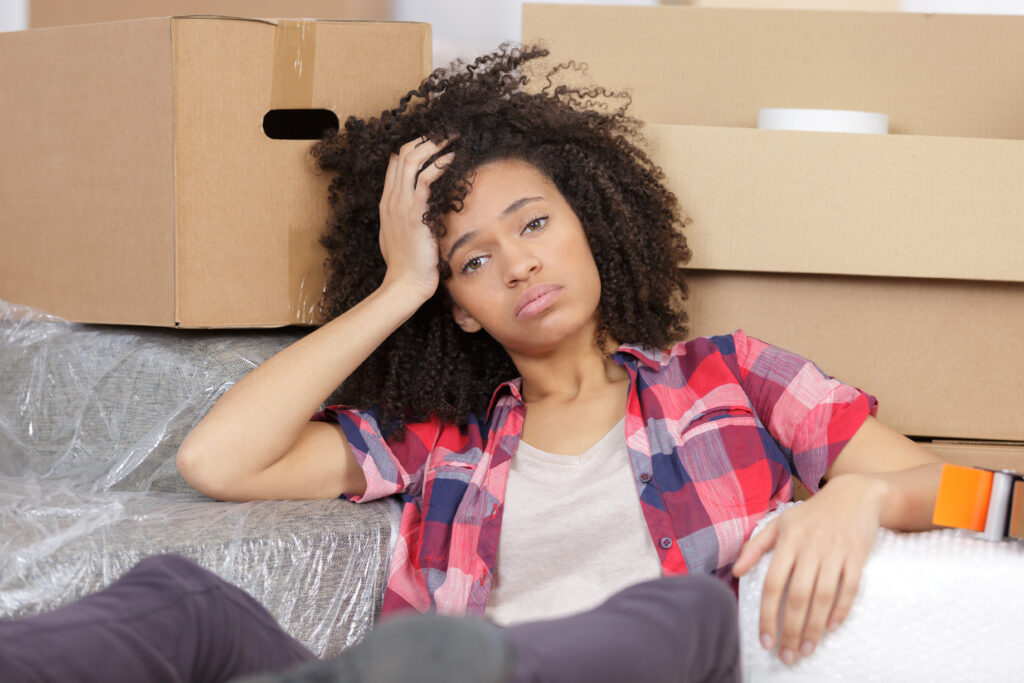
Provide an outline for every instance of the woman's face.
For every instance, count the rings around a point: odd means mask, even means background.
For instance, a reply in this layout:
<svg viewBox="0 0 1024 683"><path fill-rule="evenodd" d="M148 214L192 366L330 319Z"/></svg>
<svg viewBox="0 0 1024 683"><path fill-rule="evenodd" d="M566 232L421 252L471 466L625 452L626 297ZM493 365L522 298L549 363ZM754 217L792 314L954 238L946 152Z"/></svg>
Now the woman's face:
<svg viewBox="0 0 1024 683"><path fill-rule="evenodd" d="M593 340L601 288L600 277L579 219L553 183L532 165L520 160L503 160L485 164L476 171L462 211L445 216L447 232L439 244L441 256L451 267L452 277L444 283L454 302L453 313L456 322L469 333L484 329L511 353L544 353L574 338Z"/></svg>

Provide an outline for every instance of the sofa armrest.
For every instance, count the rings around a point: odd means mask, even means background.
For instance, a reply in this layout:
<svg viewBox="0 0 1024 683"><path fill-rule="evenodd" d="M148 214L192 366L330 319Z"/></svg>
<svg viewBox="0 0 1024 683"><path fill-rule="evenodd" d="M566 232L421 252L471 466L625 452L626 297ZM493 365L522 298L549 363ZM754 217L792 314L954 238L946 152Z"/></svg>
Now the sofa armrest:
<svg viewBox="0 0 1024 683"><path fill-rule="evenodd" d="M845 622L833 633L826 632L812 656L798 660L792 667L783 665L774 651L768 652L759 645L759 619L762 588L771 555L767 555L740 581L739 612L744 680L753 683L791 683L815 681L991 681L1024 680L1024 661L1013 655L1024 627L1024 542L988 542L969 533L949 529L906 534L881 529L863 572L859 593ZM776 511L761 521L758 530L776 515Z"/></svg>
<svg viewBox="0 0 1024 683"><path fill-rule="evenodd" d="M0 606L0 616L14 617L51 609L108 585L144 557L162 553L176 553L188 557L251 594L271 612L283 628L320 656L331 655L361 639L378 618L385 582L391 535L390 506L385 502L358 505L342 500L223 503L195 496L110 492L100 495L84 494L35 482L0 478Z"/></svg>

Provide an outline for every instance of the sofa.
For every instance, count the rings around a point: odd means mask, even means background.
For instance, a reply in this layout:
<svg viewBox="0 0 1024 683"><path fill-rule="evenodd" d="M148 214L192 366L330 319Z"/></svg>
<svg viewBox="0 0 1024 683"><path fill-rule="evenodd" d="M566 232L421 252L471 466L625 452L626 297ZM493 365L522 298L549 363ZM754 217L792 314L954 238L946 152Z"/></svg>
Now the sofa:
<svg viewBox="0 0 1024 683"><path fill-rule="evenodd" d="M182 438L226 389L255 366L305 333L305 328L214 332L72 324L29 308L0 302L0 619L51 609L110 583L144 556L171 551L189 557L250 593L268 608L284 628L320 656L329 656L360 640L378 619L391 543L397 525L398 505L386 500L358 505L343 500L230 503L214 501L192 490L178 473L173 459ZM905 535L883 529L865 568L858 597L846 622L834 633L826 634L814 655L789 668L757 644L761 590L770 554L739 583L739 616L744 679L751 683L797 683L813 681L933 681L1024 680L1024 661L1010 653L1024 627L1024 542L992 543L952 529Z"/></svg>
<svg viewBox="0 0 1024 683"><path fill-rule="evenodd" d="M29 308L0 301L0 619L48 610L111 583L143 557L160 553L180 553L247 591L268 608L285 629L321 657L334 654L362 638L378 619L396 510L388 501L357 505L344 500L230 503L215 501L194 491L177 472L174 456L183 437L227 388L258 364L308 331L302 328L235 331L196 331L73 324Z"/></svg>

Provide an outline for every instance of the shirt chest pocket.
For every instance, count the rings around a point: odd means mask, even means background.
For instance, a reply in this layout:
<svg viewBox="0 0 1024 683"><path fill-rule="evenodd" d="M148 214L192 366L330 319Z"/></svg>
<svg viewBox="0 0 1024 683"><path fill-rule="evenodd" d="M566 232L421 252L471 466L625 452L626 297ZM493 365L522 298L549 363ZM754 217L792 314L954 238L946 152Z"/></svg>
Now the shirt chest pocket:
<svg viewBox="0 0 1024 683"><path fill-rule="evenodd" d="M749 405L731 403L709 406L691 419L682 430L678 438L677 454L679 462L692 484L694 491L715 522L719 521L717 511L745 510L747 514L766 511L771 496L772 482L771 471L767 451L771 438Z"/></svg>

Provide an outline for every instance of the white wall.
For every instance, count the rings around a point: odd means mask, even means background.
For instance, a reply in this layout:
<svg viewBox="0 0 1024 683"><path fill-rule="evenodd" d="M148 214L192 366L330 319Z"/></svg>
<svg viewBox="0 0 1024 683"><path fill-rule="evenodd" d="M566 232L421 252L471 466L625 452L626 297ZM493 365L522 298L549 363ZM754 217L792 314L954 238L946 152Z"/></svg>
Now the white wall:
<svg viewBox="0 0 1024 683"><path fill-rule="evenodd" d="M28 4L29 0L0 0L0 31L5 31L22 30L28 28Z"/></svg>
<svg viewBox="0 0 1024 683"><path fill-rule="evenodd" d="M521 37L522 0L391 0L392 16L397 20L429 22L432 26L434 57L434 67L446 65L457 57L470 58L493 49L506 40L520 41ZM535 2L553 1L582 4L657 5L659 0L529 0Z"/></svg>
<svg viewBox="0 0 1024 683"><path fill-rule="evenodd" d="M930 13L995 14L1024 14L1024 0L901 0L900 7L901 11Z"/></svg>

